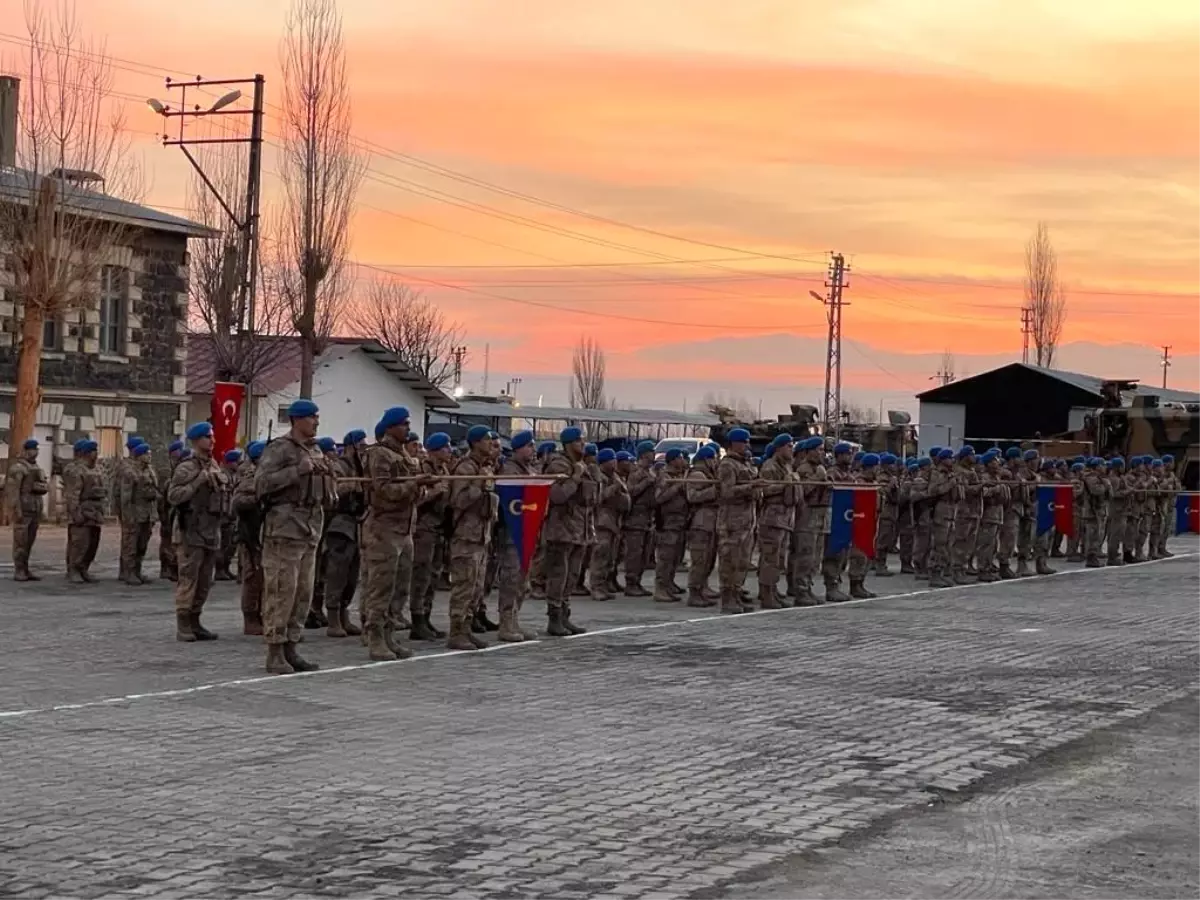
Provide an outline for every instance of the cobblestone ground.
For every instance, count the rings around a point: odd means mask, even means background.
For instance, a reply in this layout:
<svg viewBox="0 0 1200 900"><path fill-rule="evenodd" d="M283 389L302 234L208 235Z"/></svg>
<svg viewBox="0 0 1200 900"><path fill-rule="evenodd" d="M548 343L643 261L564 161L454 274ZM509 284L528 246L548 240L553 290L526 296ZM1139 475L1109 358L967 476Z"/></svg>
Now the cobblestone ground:
<svg viewBox="0 0 1200 900"><path fill-rule="evenodd" d="M176 644L167 586L68 588L59 575L32 586L0 582L6 641L0 660L0 757L9 768L0 788L0 897L147 897L712 897L795 852L833 843L948 791L961 791L1105 727L1136 718L1197 690L1197 543L1177 538L1173 560L1035 579L930 592L903 577L876 581L893 595L862 603L734 617L694 617L696 611L642 601L576 602L576 617L597 628L590 635L458 655L431 650L409 662L366 665L362 646L311 632L303 650L327 668L310 676L260 678L261 647L237 633L234 590L222 585L205 620L226 633L215 645Z"/></svg>

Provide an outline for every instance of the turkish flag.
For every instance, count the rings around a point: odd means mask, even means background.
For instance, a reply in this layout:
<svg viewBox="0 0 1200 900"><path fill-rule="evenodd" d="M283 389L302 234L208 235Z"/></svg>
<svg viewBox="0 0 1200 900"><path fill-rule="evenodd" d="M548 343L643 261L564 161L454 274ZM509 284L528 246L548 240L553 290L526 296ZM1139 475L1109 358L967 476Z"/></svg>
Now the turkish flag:
<svg viewBox="0 0 1200 900"><path fill-rule="evenodd" d="M213 459L220 461L226 452L236 446L240 413L244 398L244 385L239 383L218 382L214 384L211 407L210 420L213 430L213 446L212 455Z"/></svg>

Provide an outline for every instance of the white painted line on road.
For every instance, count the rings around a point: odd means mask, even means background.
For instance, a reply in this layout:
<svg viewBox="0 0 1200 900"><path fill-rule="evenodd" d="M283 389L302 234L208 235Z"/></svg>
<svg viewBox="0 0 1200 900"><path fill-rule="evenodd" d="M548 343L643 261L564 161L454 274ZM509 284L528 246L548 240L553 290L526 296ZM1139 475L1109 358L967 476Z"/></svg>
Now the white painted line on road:
<svg viewBox="0 0 1200 900"><path fill-rule="evenodd" d="M279 682L283 679L310 678L455 657L555 643L556 641L533 640L515 643L498 643L478 651L443 651L415 656L405 660L371 662L320 669L316 671L285 676L265 675L160 691L137 693L83 702L14 710L0 711L0 720L42 714L98 708L145 700L154 700L188 696L208 691ZM1049 575L939 588L926 588L867 599L850 600L842 603L803 607L787 607L775 610L757 610L736 615L720 614L664 622L636 624L597 629L560 640L576 640L621 633L716 622L735 622L758 616L830 610L883 600L901 599L954 590L963 591L1028 582L1032 583L1059 576L1127 571L1138 567L1200 556L1200 552L1176 553L1168 559L1148 560L1119 567L1064 569Z"/></svg>

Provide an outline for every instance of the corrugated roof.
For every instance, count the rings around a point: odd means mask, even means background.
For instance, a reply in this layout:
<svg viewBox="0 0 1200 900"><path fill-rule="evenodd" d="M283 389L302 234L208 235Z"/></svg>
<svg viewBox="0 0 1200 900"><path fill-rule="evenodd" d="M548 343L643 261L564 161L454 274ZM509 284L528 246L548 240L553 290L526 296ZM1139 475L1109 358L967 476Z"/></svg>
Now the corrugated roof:
<svg viewBox="0 0 1200 900"><path fill-rule="evenodd" d="M699 426L712 426L721 423L717 416L707 413L686 413L669 410L641 409L596 409L538 406L513 406L509 403L472 400L460 400L454 415L490 418L511 418L531 420L559 420L566 421L644 424L669 424Z"/></svg>
<svg viewBox="0 0 1200 900"><path fill-rule="evenodd" d="M109 220L161 231L172 232L198 238L215 237L218 232L202 224L146 206L124 200L65 181L59 183L65 188L61 203L65 207L78 210ZM45 176L20 168L0 168L0 197L27 204Z"/></svg>
<svg viewBox="0 0 1200 900"><path fill-rule="evenodd" d="M951 388L1010 368L1023 368L1062 382L1082 391L1095 395L1098 402L1101 397L1101 389L1103 382L1117 379L1102 378L1095 376L1017 362L968 377L952 383L927 390L917 395L918 399L930 400L947 388ZM1127 402L1137 395L1154 395L1166 402L1191 403L1200 403L1200 393L1196 392L1160 388L1146 384L1139 384L1136 390L1121 392Z"/></svg>

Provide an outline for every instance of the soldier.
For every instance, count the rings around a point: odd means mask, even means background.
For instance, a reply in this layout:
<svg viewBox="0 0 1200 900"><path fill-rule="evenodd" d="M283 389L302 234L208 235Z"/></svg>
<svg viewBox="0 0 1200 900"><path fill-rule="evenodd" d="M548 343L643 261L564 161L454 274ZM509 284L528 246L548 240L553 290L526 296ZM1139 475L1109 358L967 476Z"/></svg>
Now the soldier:
<svg viewBox="0 0 1200 900"><path fill-rule="evenodd" d="M864 551L857 546L852 544L847 551L847 568L850 585L849 596L854 599L871 599L878 596L865 587L865 579L870 568L868 559ZM878 484L880 455L873 453L864 453L858 458L856 476L856 480L864 484Z"/></svg>
<svg viewBox="0 0 1200 900"><path fill-rule="evenodd" d="M1135 456L1129 459L1128 470L1124 475L1127 491L1127 506L1125 532L1123 544L1123 559L1127 564L1143 561L1140 554L1139 535L1144 510L1145 496L1145 457Z"/></svg>
<svg viewBox="0 0 1200 900"><path fill-rule="evenodd" d="M729 449L717 466L718 495L717 527L718 549L718 572L721 602L720 611L725 614L737 614L749 611L752 607L743 603L742 590L751 562L746 537L755 530L756 505L762 490L748 452L750 434L745 428L735 428L728 433Z"/></svg>
<svg viewBox="0 0 1200 900"><path fill-rule="evenodd" d="M929 456L918 458L918 465L910 486L909 494L913 509L914 531L914 574L916 580L928 580L930 576L929 569L929 559L932 535L932 503L928 495L928 487L934 464L933 447Z"/></svg>
<svg viewBox="0 0 1200 900"><path fill-rule="evenodd" d="M623 593L624 589L618 578L618 572L624 560L626 551L625 536L625 521L628 514L628 509L622 519L622 528L612 550L612 561L608 583L608 591L614 595ZM616 475L625 487L626 495L628 492L628 480L634 469L636 460L632 452L621 450L616 453Z"/></svg>
<svg viewBox="0 0 1200 900"><path fill-rule="evenodd" d="M1160 518L1160 529L1156 537L1157 552L1155 558L1169 558L1175 555L1167 549L1167 541L1174 532L1175 520L1174 513L1176 498L1182 488L1182 484L1175 469L1174 455L1164 454L1161 459L1163 472L1160 482L1161 493L1158 497Z"/></svg>
<svg viewBox="0 0 1200 900"><path fill-rule="evenodd" d="M624 594L628 597L645 597L651 594L642 587L641 581L647 550L647 544L650 540L654 523L654 502L656 475L654 468L654 444L648 440L637 445L636 464L628 479L628 489L631 501L631 508L624 525L625 548L625 577Z"/></svg>
<svg viewBox="0 0 1200 900"><path fill-rule="evenodd" d="M220 538L220 530L228 497L226 472L211 458L213 433L211 424L204 422L191 425L186 434L193 451L176 466L167 490L167 498L174 511L174 538L178 568L178 578L175 593L176 621L176 640L186 642L217 640L218 635L203 626L200 619L212 583Z"/></svg>
<svg viewBox="0 0 1200 900"><path fill-rule="evenodd" d="M327 623L327 637L338 638L362 635L362 629L352 621L350 610L357 587L360 567L359 526L366 511L362 454L367 445L365 431L354 429L344 435L342 455L325 456L337 480L336 498L325 534L322 551L324 579L323 592Z"/></svg>
<svg viewBox="0 0 1200 900"><path fill-rule="evenodd" d="M522 572L519 553L511 535L501 521L498 537L500 544L497 553L498 604L500 620L497 638L504 642L517 642L537 639L536 631L522 627L519 620L520 611L529 592L528 575ZM534 437L532 431L522 431L513 435L510 442L512 453L503 463L499 471L499 477L527 477L536 474L534 456L535 452Z"/></svg>
<svg viewBox="0 0 1200 900"><path fill-rule="evenodd" d="M1000 451L992 447L979 458L984 470L980 480L982 514L976 539L974 556L977 562L979 581L985 583L997 582L1000 578L997 556L1000 531L1003 525L1005 509L1011 496L1008 486L1000 477L1001 467Z"/></svg>
<svg viewBox="0 0 1200 900"><path fill-rule="evenodd" d="M545 599L545 578L544 569L545 547L544 529L539 536L538 544L530 568L529 582L531 595L536 599ZM538 472L543 472L546 464L556 449L555 441L544 441L538 444L536 452L536 461L533 468Z"/></svg>
<svg viewBox="0 0 1200 900"><path fill-rule="evenodd" d="M831 522L824 532L825 537L822 547L822 556L821 569L827 602L844 602L853 598L841 590L841 576L847 565L848 555L845 549L834 552L830 546ZM830 482L850 483L858 480L851 469L852 461L852 448L847 442L839 442L833 449L834 466L824 472ZM832 501L832 491L828 495Z"/></svg>
<svg viewBox="0 0 1200 900"><path fill-rule="evenodd" d="M929 571L931 588L951 587L954 583L949 577L951 567L951 547L954 530L956 508L962 492L954 472L954 451L949 448L944 448L939 451L937 463L932 467L926 494L931 506L931 533Z"/></svg>
<svg viewBox="0 0 1200 900"><path fill-rule="evenodd" d="M875 558L872 570L877 577L890 577L895 574L887 567L887 558L898 538L899 516L900 512L899 503L900 473L897 466L898 462L897 457L889 452L880 454L878 481L880 485L880 504L879 523L875 549Z"/></svg>
<svg viewBox="0 0 1200 900"><path fill-rule="evenodd" d="M1024 510L1025 497L1024 484L1020 477L1020 470L1023 466L1022 453L1019 447L1014 446L1007 449L1004 454L1004 465L998 473L998 477L1009 489L1009 502L1004 509L1004 522L1001 528L998 557L1001 578L1006 580L1018 577L1017 573L1012 569L1011 562L1019 542L1020 525ZM1029 574L1027 568L1021 575Z"/></svg>
<svg viewBox="0 0 1200 900"><path fill-rule="evenodd" d="M262 564L264 569L263 628L267 649L265 669L272 674L314 671L319 666L302 658L295 649L302 636L303 620L311 602L317 550L323 529L324 509L335 492L334 476L315 441L319 409L311 400L298 399L288 407L289 432L267 444L258 462L255 477L255 495L264 508Z"/></svg>
<svg viewBox="0 0 1200 900"><path fill-rule="evenodd" d="M107 495L100 472L96 469L98 445L93 440L81 440L75 444L76 457L69 472L64 472L64 494L68 516L67 569L68 580L74 583L93 582L97 580L88 572L99 548L104 512L104 505Z"/></svg>
<svg viewBox="0 0 1200 900"><path fill-rule="evenodd" d="M1110 566L1126 564L1120 551L1125 537L1127 506L1129 495L1129 489L1124 478L1124 459L1118 456L1108 460L1107 477L1109 488L1109 498L1107 530L1105 536L1107 547L1106 563Z"/></svg>
<svg viewBox="0 0 1200 900"><path fill-rule="evenodd" d="M488 644L473 633L470 624L476 605L482 602L484 574L487 548L498 507L493 481L482 478L492 474L491 432L486 426L474 425L467 432L468 455L459 460L454 470L455 476L476 477L471 480L454 481L450 490L449 507L453 520L450 549L450 571L451 589L449 603L450 628L446 646L451 650L473 650L486 648Z"/></svg>
<svg viewBox="0 0 1200 900"><path fill-rule="evenodd" d="M236 551L237 519L233 512L232 493L237 481L237 472L242 460L242 452L234 447L226 451L221 460L221 467L226 477L227 489L229 493L225 505L226 512L220 526L220 540L216 558L214 580L219 581L235 580L231 567Z"/></svg>
<svg viewBox="0 0 1200 900"><path fill-rule="evenodd" d="M1049 480L1041 471L1041 459L1036 449L1025 450L1024 457L1027 465L1023 472L1026 482L1024 486L1026 490L1025 514L1022 523L1022 535L1027 542L1027 553L1031 555L1035 564L1034 574L1041 575L1055 574L1056 570L1048 566L1050 532L1037 535L1037 484Z"/></svg>
<svg viewBox="0 0 1200 900"><path fill-rule="evenodd" d="M898 553L901 563L900 574L915 574L914 557L915 519L911 493L912 483L920 464L915 457L906 462L898 480L896 492L897 518L897 537Z"/></svg>
<svg viewBox="0 0 1200 900"><path fill-rule="evenodd" d="M326 497L326 506L323 511L323 530L321 534L314 565L313 590L304 618L304 628L309 629L328 628L329 620L325 612L326 600L326 540L329 528L332 522L337 498L336 494L332 493ZM336 441L330 436L319 436L316 441L316 445L322 455L330 473L337 474L339 457Z"/></svg>
<svg viewBox="0 0 1200 900"><path fill-rule="evenodd" d="M819 571L824 548L824 536L829 530L830 491L823 484L829 480L824 464L824 439L819 436L812 436L798 443L796 447L802 455L794 461L794 469L802 488L790 560L796 594L795 606L814 606L825 602L813 592L814 581Z"/></svg>
<svg viewBox="0 0 1200 900"><path fill-rule="evenodd" d="M35 542L42 513L43 497L47 491L47 482L45 474L37 464L39 444L34 438L23 442L21 454L10 462L7 477L7 490L10 514L13 525L13 550L14 580L23 582L41 580L30 571L29 561L31 552Z"/></svg>
<svg viewBox="0 0 1200 900"><path fill-rule="evenodd" d="M174 509L167 500L167 493L164 489L160 494L158 511L159 515L159 544L160 578L173 582L177 580L178 570L173 537L174 525ZM184 449L181 440L173 440L168 446L168 471L166 482L168 486Z"/></svg>
<svg viewBox="0 0 1200 900"><path fill-rule="evenodd" d="M1101 559L1101 547L1107 527L1107 516L1111 494L1104 460L1098 457L1091 457L1083 474L1080 492L1083 496L1082 511L1082 521L1083 529L1086 566L1090 568L1102 567L1105 561Z"/></svg>
<svg viewBox="0 0 1200 900"><path fill-rule="evenodd" d="M127 455L119 460L113 473L112 490L112 507L114 511L119 525L123 525L122 508L120 492L122 482L126 472L133 464L133 449L143 443L142 437L135 435L130 435L126 440L125 444ZM131 583L135 585L140 585L140 581L127 582L127 574L126 567L128 559L132 558L132 551L125 553L124 529L122 529L122 545L119 554L119 563L118 580L124 583Z"/></svg>
<svg viewBox="0 0 1200 900"><path fill-rule="evenodd" d="M616 555L625 518L631 506L631 502L625 482L617 473L616 453L608 447L598 453L600 476L600 498L596 513L596 543L593 553L589 580L592 600L607 601L614 597L611 585L617 562Z"/></svg>
<svg viewBox="0 0 1200 900"><path fill-rule="evenodd" d="M758 565L759 603L761 609L778 609L789 605L779 592L779 579L786 563L786 553L791 541L801 493L798 476L793 471L794 454L791 435L784 433L773 439L766 452L766 458L760 471L762 482L762 504L759 513L759 561Z"/></svg>
<svg viewBox="0 0 1200 900"><path fill-rule="evenodd" d="M1084 562L1083 550L1084 546L1082 529L1081 525L1084 520L1084 512L1083 508L1084 494L1083 490L1073 490L1074 503L1073 510L1074 521L1077 525L1075 534L1067 536L1065 558L1070 562ZM1070 461L1068 468L1068 478L1073 484L1082 485L1082 473L1086 466L1086 459L1082 456L1078 456Z"/></svg>
<svg viewBox="0 0 1200 900"><path fill-rule="evenodd" d="M970 584L974 581L969 568L974 552L983 511L982 496L982 481L977 470L977 461L973 447L965 443L957 453L957 463L954 474L960 489L958 492L961 498L957 501L954 514L954 526L951 571L951 579L957 584Z"/></svg>
<svg viewBox="0 0 1200 900"><path fill-rule="evenodd" d="M572 425L560 433L562 452L549 457L544 472L547 476L563 476L551 486L549 507L544 527L546 546L545 568L548 623L547 634L556 637L583 633L587 630L572 623L570 617L570 588L576 581L586 542L586 509L590 501L587 492L595 490L598 497L598 486L589 477L582 461L584 449L582 431Z"/></svg>
<svg viewBox="0 0 1200 900"><path fill-rule="evenodd" d="M690 566L688 574L688 596L687 603L688 607L705 608L715 605L716 601L708 591L709 579L716 563L717 547L716 533L718 504L718 485L716 481L717 453L707 444L697 451L687 478L686 493L690 509L690 521L688 531Z"/></svg>
<svg viewBox="0 0 1200 900"><path fill-rule="evenodd" d="M1164 517L1161 502L1165 494L1163 487L1164 481L1164 470L1161 458L1152 458L1150 462L1149 482L1145 502L1146 513L1143 522L1143 530L1140 534L1140 546L1145 546L1145 558L1153 560L1159 558L1157 551Z"/></svg>
<svg viewBox="0 0 1200 900"><path fill-rule="evenodd" d="M255 483L257 464L266 446L264 441L253 441L246 448L246 459L238 469L232 500L232 506L238 522L238 535L237 539L239 574L241 581L240 603L243 616L243 635L259 636L263 635L262 609L263 584L262 551L262 512L256 496Z"/></svg>
<svg viewBox="0 0 1200 900"><path fill-rule="evenodd" d="M119 471L118 494L118 506L122 532L120 552L121 581L130 585L141 585L150 581L142 573L142 567L156 516L160 492L156 473L150 463L150 447L143 443L131 448L131 456Z"/></svg>
<svg viewBox="0 0 1200 900"><path fill-rule="evenodd" d="M413 538L413 557L410 604L411 626L409 639L424 641L441 640L447 637L445 632L433 626L431 618L436 586L445 562L443 548L449 521L448 506L452 484L438 477L449 474L453 456L449 434L437 432L428 436L425 446L426 453L420 461L421 471L432 478L438 478L422 495L417 507Z"/></svg>
<svg viewBox="0 0 1200 900"><path fill-rule="evenodd" d="M664 603L679 602L680 598L674 590L674 574L677 567L679 548L686 534L689 509L686 490L686 479L688 468L688 459L685 453L677 448L673 448L665 454L666 467L656 481L654 493L657 527L654 601Z"/></svg>
<svg viewBox="0 0 1200 900"><path fill-rule="evenodd" d="M596 514L596 504L591 504L585 509L587 543L582 559L577 582L572 587L572 596L587 597L591 594L586 582L597 537L595 524ZM597 504L600 495L601 475L598 463L598 448L595 443L589 442L584 445L584 463L588 477L595 487L594 494Z"/></svg>
<svg viewBox="0 0 1200 900"><path fill-rule="evenodd" d="M403 607L409 605L414 551L413 531L417 507L426 489L436 483L434 479L421 473L420 464L405 451L410 422L408 409L394 406L384 412L376 431L383 438L367 453L368 511L361 532L362 593L361 601L368 654L372 660L385 661L411 657L412 651L397 642L396 633L403 626Z"/></svg>

